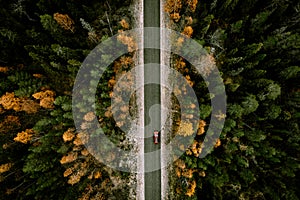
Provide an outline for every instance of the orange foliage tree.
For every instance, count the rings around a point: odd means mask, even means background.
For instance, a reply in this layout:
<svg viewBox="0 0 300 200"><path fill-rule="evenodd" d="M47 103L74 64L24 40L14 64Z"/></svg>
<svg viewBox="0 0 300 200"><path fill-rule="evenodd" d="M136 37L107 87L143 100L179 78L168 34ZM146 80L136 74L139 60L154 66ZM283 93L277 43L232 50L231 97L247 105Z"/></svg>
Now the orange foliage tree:
<svg viewBox="0 0 300 200"><path fill-rule="evenodd" d="M167 0L164 6L164 8L165 12L169 13L171 19L177 22L178 22L181 16L179 14L182 7L182 1L180 0Z"/></svg>
<svg viewBox="0 0 300 200"><path fill-rule="evenodd" d="M66 30L71 30L69 31L74 32L74 21L66 14L55 13L53 16L56 21L62 28Z"/></svg>
<svg viewBox="0 0 300 200"><path fill-rule="evenodd" d="M0 98L0 103L3 107L4 109L8 110L12 109L18 112L19 111L24 111L27 113L32 114L30 113L35 113L38 111L39 107L39 105L32 100L31 100L27 98L21 98L15 97L14 92L10 93L7 92L7 93Z"/></svg>
<svg viewBox="0 0 300 200"><path fill-rule="evenodd" d="M32 95L35 99L39 99L40 101L40 106L44 108L50 109L54 108L53 101L54 103L55 97L54 99L55 95L55 92L50 90L46 90L44 91L38 92Z"/></svg>
<svg viewBox="0 0 300 200"><path fill-rule="evenodd" d="M193 33L193 30L191 26L186 26L183 31L182 33L188 37L191 37Z"/></svg>
<svg viewBox="0 0 300 200"><path fill-rule="evenodd" d="M120 25L121 25L123 29L129 29L129 25L125 19L123 19L120 21Z"/></svg>
<svg viewBox="0 0 300 200"><path fill-rule="evenodd" d="M29 143L32 139L35 133L32 129L26 129L26 130L19 133L17 135L14 139L14 141L20 142L25 144Z"/></svg>

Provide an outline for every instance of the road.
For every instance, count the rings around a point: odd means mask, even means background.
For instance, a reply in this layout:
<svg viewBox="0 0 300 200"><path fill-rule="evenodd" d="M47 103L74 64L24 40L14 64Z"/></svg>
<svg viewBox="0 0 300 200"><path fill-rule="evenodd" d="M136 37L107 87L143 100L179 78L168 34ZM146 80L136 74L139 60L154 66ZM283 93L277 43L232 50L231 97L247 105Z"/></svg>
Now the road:
<svg viewBox="0 0 300 200"><path fill-rule="evenodd" d="M144 107L145 131L144 150L145 154L144 158L145 168L145 200L157 200L161 199L161 170L146 172L153 167L160 168L160 153L158 153L150 156L149 152L153 152L160 149L160 144L154 144L152 138L153 130L160 130L161 125L160 104L160 85L156 84L147 84L144 89ZM155 66L155 65L150 66L145 64L154 63L160 64L160 49L144 49L144 83L153 82L160 83L160 69L159 65ZM160 27L160 0L144 0L144 27ZM155 42L160 43L160 39L159 34L151 34L151 38L148 34L144 34L144 44L148 42ZM152 109L153 112L149 113L150 108L155 105L157 109Z"/></svg>

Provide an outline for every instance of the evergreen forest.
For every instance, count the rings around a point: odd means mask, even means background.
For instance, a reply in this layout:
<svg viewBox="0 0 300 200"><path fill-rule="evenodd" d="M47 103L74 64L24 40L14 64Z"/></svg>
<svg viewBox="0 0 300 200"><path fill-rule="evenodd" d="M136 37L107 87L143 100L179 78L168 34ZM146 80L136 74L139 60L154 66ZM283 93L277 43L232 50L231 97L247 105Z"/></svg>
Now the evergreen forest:
<svg viewBox="0 0 300 200"><path fill-rule="evenodd" d="M211 115L210 100L220 93L217 87L212 95L208 93L206 84L201 75L194 73L194 66L178 55L171 55L172 67L184 76L197 95L200 107L200 119L197 134L191 146L168 169L169 189L167 199L206 200L300 200L300 66L300 1L293 0L164 0L164 11L168 19L167 25L174 30L196 41L209 53L205 65L216 65L221 75L225 87L227 104L226 113L219 113L216 117L225 121L220 138L216 140L213 151L203 158L199 158ZM135 174L114 170L97 161L84 145L90 139L75 128L71 106L84 110L83 105L72 105L72 92L77 73L84 60L97 45L118 33L135 28L136 23L135 0L91 0L87 1L77 0L16 0L8 1L0 0L0 199L32 200L115 199L135 199ZM92 121L97 119L105 132L113 141L120 141L125 144L125 134L119 127L127 127L125 113L130 112L132 116L136 116L135 101L131 108L120 106L117 119L113 119L110 101L118 73L126 72L134 67L136 56L135 51L129 51L109 66L98 83L89 83L97 85L96 101L96 113L90 112L82 116L81 130L88 130ZM174 115L173 134L178 134L183 137L192 133L190 122L180 122L180 116ZM129 36L122 35L118 39L130 49L135 45ZM106 159L114 160L116 155L108 154ZM97 72L91 72L90 77L98 77ZM82 92L82 98L90 98ZM196 105L190 105L191 111Z"/></svg>

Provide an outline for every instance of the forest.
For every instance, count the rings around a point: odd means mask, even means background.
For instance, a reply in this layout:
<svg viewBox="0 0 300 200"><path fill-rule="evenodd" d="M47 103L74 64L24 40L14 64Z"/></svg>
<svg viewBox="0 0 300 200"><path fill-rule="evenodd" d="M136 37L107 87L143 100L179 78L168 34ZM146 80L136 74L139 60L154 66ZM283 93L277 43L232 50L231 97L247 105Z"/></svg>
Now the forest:
<svg viewBox="0 0 300 200"><path fill-rule="evenodd" d="M169 184L168 199L190 200L194 199L217 200L237 199L242 200L295 200L300 199L299 181L300 171L300 129L299 125L300 113L300 1L294 0L164 0L164 12L169 17L168 26L174 30L198 42L209 53L205 66L216 65L221 74L227 97L227 111L214 117L226 120L220 138L216 141L213 151L204 158L199 158L211 115L211 99L219 95L217 87L213 94L209 94L203 77L196 73L193 66L180 55L171 54L172 67L183 75L194 90L200 103L200 119L196 136L189 148L185 149L185 153L169 167ZM0 199L80 199L135 199L135 174L114 170L97 161L87 149L84 144L93 139L82 133L90 128L90 123L94 120L98 120L106 134L114 141L119 141L125 145L125 134L119 127L126 127L126 113L130 112L132 117L138 114L134 107L118 107L119 113L117 119L113 119L110 101L118 74L134 68L135 52L130 51L118 59L108 67L99 83L89 83L97 85L96 101L96 113L90 112L82 117L81 131L76 131L72 113L72 106L84 110L83 105L72 105L72 91L77 73L88 54L100 43L118 33L134 28L135 23L134 1L128 0L100 1L20 0L8 1L0 0L0 42L2 47L0 51ZM190 122L180 122L180 117L174 114L173 133L184 137L191 134ZM118 39L130 49L134 49L134 41L122 34ZM115 155L107 154L106 159L115 160ZM91 72L90 77L97 77L96 72ZM82 98L89 98L82 90ZM195 105L189 105L192 110Z"/></svg>

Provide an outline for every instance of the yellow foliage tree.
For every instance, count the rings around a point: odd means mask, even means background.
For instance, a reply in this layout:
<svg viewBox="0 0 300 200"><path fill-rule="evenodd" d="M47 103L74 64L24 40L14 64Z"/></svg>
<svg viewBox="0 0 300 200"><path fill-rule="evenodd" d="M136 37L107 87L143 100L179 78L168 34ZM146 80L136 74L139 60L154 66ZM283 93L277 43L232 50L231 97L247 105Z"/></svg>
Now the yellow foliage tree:
<svg viewBox="0 0 300 200"><path fill-rule="evenodd" d="M84 120L87 121L93 121L96 117L94 113L95 112L88 112L88 113L84 115Z"/></svg>
<svg viewBox="0 0 300 200"><path fill-rule="evenodd" d="M75 135L72 129L69 128L68 130L64 132L63 137L64 142L72 141L75 136Z"/></svg>
<svg viewBox="0 0 300 200"><path fill-rule="evenodd" d="M74 21L66 14L55 13L53 16L56 21L62 28L66 30L70 30L73 34L74 30Z"/></svg>
<svg viewBox="0 0 300 200"><path fill-rule="evenodd" d="M30 113L35 113L38 111L39 105L32 100L25 98L21 98L15 97L14 93L8 93L8 92L0 98L0 103L3 107L4 109L8 110L12 109L18 112L19 111L24 111L27 113L32 114Z"/></svg>
<svg viewBox="0 0 300 200"><path fill-rule="evenodd" d="M184 171L183 169L182 176L183 176L187 178L192 178L193 176L193 174L195 170L189 169L185 169Z"/></svg>
<svg viewBox="0 0 300 200"><path fill-rule="evenodd" d="M187 37L191 37L193 33L193 30L191 26L186 26L183 31L182 34L186 35Z"/></svg>
<svg viewBox="0 0 300 200"><path fill-rule="evenodd" d="M67 177L73 173L73 168L67 168L64 173L63 176L66 177Z"/></svg>
<svg viewBox="0 0 300 200"><path fill-rule="evenodd" d="M94 178L97 179L101 178L102 176L102 175L100 171L98 171L94 173Z"/></svg>
<svg viewBox="0 0 300 200"><path fill-rule="evenodd" d="M113 75L110 80L108 82L108 86L111 88L113 88L116 83L115 77Z"/></svg>
<svg viewBox="0 0 300 200"><path fill-rule="evenodd" d="M26 129L26 130L19 133L17 135L14 139L14 141L20 142L26 144L31 141L32 138L35 132L31 129Z"/></svg>
<svg viewBox="0 0 300 200"><path fill-rule="evenodd" d="M134 39L134 38L124 33L123 31L119 30L119 35L117 36L117 40L121 42L126 45L127 45L128 49L128 52L132 52L137 49L137 44Z"/></svg>
<svg viewBox="0 0 300 200"><path fill-rule="evenodd" d="M220 146L221 144L221 140L218 138L216 141L215 145L213 146L216 148Z"/></svg>
<svg viewBox="0 0 300 200"><path fill-rule="evenodd" d="M187 155L194 155L195 157L199 157L199 156L202 151L202 143L195 140L194 139L193 143L190 148L186 150Z"/></svg>
<svg viewBox="0 0 300 200"><path fill-rule="evenodd" d="M179 168L181 169L185 169L186 167L185 162L183 160L179 159L177 161L176 159L175 165Z"/></svg>
<svg viewBox="0 0 300 200"><path fill-rule="evenodd" d="M53 101L54 103L55 92L50 90L46 90L44 91L43 91L36 93L32 95L35 99L39 99L40 101L40 106L44 108L50 109L54 108Z"/></svg>
<svg viewBox="0 0 300 200"><path fill-rule="evenodd" d="M197 135L201 135L205 132L204 127L206 126L206 122L204 120L200 120L199 123L198 130L197 131Z"/></svg>
<svg viewBox="0 0 300 200"><path fill-rule="evenodd" d="M189 182L189 186L186 192L186 195L190 197L194 195L195 194L196 182L194 179L192 182Z"/></svg>
<svg viewBox="0 0 300 200"><path fill-rule="evenodd" d="M195 12L198 1L199 0L187 0L188 5L191 11L194 12Z"/></svg>
<svg viewBox="0 0 300 200"><path fill-rule="evenodd" d="M180 0L167 0L164 6L165 13L166 12L170 14L173 13L179 13L182 7L182 1Z"/></svg>
<svg viewBox="0 0 300 200"><path fill-rule="evenodd" d="M171 15L170 13L170 18L176 22L178 22L180 20L181 16L180 17L179 13L172 13Z"/></svg>
<svg viewBox="0 0 300 200"><path fill-rule="evenodd" d="M5 73L9 71L9 68L8 67L4 67L0 66L0 71L1 73Z"/></svg>
<svg viewBox="0 0 300 200"><path fill-rule="evenodd" d="M78 174L75 173L71 175L68 180L68 184L74 185L75 184L79 182L81 178L82 177Z"/></svg>
<svg viewBox="0 0 300 200"><path fill-rule="evenodd" d="M193 134L194 133L193 126L191 122L184 121L180 123L180 128L179 126L178 134L182 136L189 136Z"/></svg>
<svg viewBox="0 0 300 200"><path fill-rule="evenodd" d="M122 66L124 69L128 69L134 62L133 58L130 56L123 56L120 58L120 62Z"/></svg>
<svg viewBox="0 0 300 200"><path fill-rule="evenodd" d="M194 81L192 81L189 75L186 75L185 77L188 83L192 88L194 84Z"/></svg>
<svg viewBox="0 0 300 200"><path fill-rule="evenodd" d="M61 164L64 164L72 162L76 160L78 155L78 153L76 152L71 152L67 154L68 155L63 156L61 160L60 161Z"/></svg>
<svg viewBox="0 0 300 200"><path fill-rule="evenodd" d="M183 73L185 72L186 68L186 64L183 58L181 57L177 59L176 58L175 64L174 66L177 71Z"/></svg>
<svg viewBox="0 0 300 200"><path fill-rule="evenodd" d="M0 165L0 174L5 172L9 171L12 166L12 163L8 163Z"/></svg>
<svg viewBox="0 0 300 200"><path fill-rule="evenodd" d="M125 21L127 20L123 19L120 21L120 26L121 24L122 28L127 29L129 29L129 24Z"/></svg>

